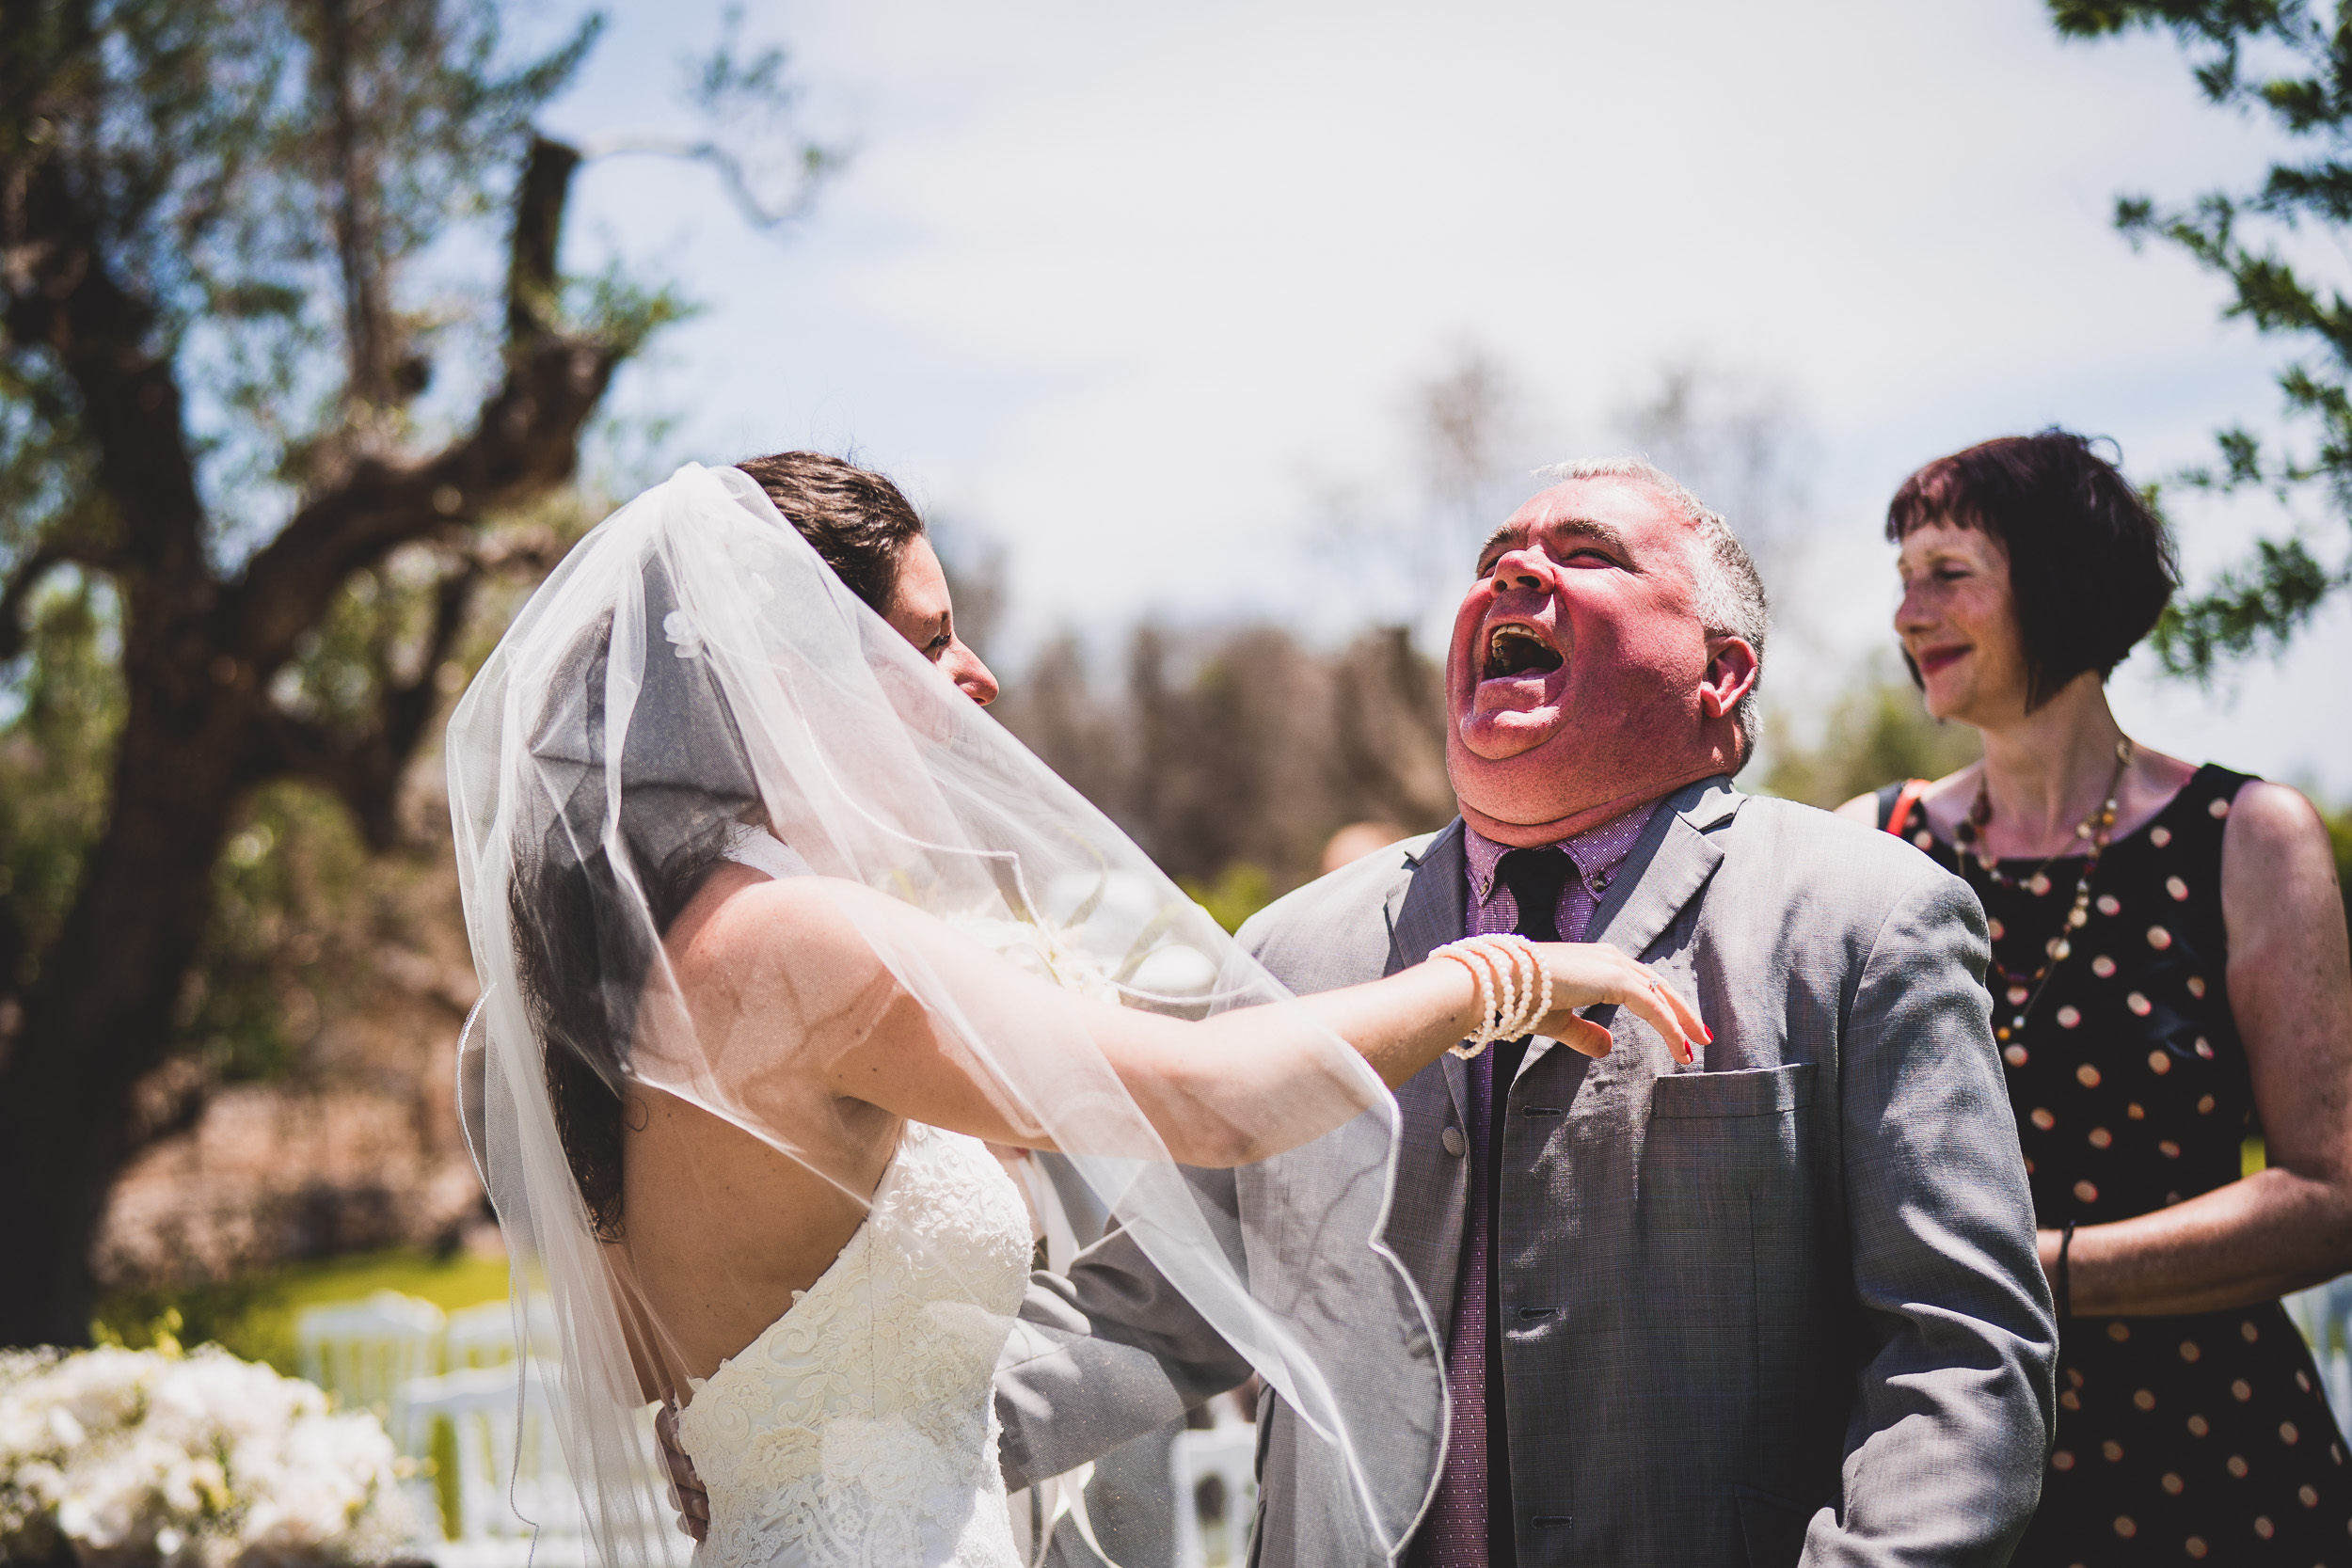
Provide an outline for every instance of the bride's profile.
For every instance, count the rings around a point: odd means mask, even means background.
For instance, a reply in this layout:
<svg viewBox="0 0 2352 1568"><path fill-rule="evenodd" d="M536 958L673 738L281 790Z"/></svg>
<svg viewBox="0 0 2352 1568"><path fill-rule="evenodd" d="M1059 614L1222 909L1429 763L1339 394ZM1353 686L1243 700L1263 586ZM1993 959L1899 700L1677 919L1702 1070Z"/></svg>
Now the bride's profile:
<svg viewBox="0 0 2352 1568"><path fill-rule="evenodd" d="M515 1262L517 1298L549 1304L531 1340L600 1562L642 1564L674 1558L645 1413L666 1400L711 1502L706 1554L731 1568L798 1564L1015 1566L990 1384L1033 1265L1031 1212L987 1143L1060 1153L1166 1276L1344 1462L1364 1542L1382 1557L1408 1532L1429 1495L1444 1432L1443 1378L1425 1306L1382 1245L1397 1085L1444 1052L1533 1030L1597 1054L1609 1037L1571 1009L1620 1003L1686 1051L1699 1020L1648 971L1612 949L1480 938L1371 985L1293 1000L1106 820L982 712L995 682L956 635L946 585L915 512L882 476L811 452L714 470L690 465L592 530L519 613L451 720L448 762L467 921L482 986L480 1156ZM1323 1140L1342 1175L1320 1223L1270 1236L1242 1228L1185 1172L1256 1161ZM1251 1287L1255 1250L1307 1259L1316 1289L1274 1299ZM1327 1376L1320 1349L1345 1342L1349 1374ZM1391 1347L1387 1377L1366 1379L1367 1346Z"/></svg>

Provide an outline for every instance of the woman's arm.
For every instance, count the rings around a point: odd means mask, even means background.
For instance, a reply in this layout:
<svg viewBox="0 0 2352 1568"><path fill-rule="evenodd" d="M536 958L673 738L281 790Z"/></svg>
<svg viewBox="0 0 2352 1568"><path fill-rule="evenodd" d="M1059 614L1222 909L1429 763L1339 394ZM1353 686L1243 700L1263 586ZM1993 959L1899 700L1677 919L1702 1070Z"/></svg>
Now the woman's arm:
<svg viewBox="0 0 2352 1568"><path fill-rule="evenodd" d="M2284 786L2254 781L2237 793L2223 839L2222 902L2229 942L2228 991L2248 1058L2269 1168L2180 1204L2126 1221L2078 1228L2068 1252L2072 1307L2077 1314L2178 1314L2242 1307L2324 1281L2352 1266L2352 998L2344 910L2326 829L2308 800ZM2059 1232L2042 1231L2040 1255L2055 1281Z"/></svg>
<svg viewBox="0 0 2352 1568"><path fill-rule="evenodd" d="M1197 1023L1088 999L1021 970L956 929L899 901L850 882L810 878L770 882L723 867L674 928L667 946L706 1061L740 1063L728 1088L755 1117L768 1098L783 1117L806 1114L799 1097L813 1079L835 1095L999 1143L1046 1149L1102 1139L1100 1152L1146 1154L1123 1108L1132 1101L1173 1160L1200 1166L1243 1164L1321 1136L1365 1108L1360 1077L1338 1055L1340 1040L1356 1049L1391 1085L1401 1083L1479 1026L1482 1004L1470 972L1453 960L1433 960L1376 982L1282 1004L1239 1008ZM1570 1009L1617 1002L1652 1025L1686 1059L1703 1030L1695 1012L1645 967L1606 945L1545 944L1538 949L1554 980L1554 1009L1536 1029L1591 1055L1608 1050L1609 1034ZM962 1017L937 1019L902 988L875 949L877 941L899 962L928 971ZM1008 1084L1052 1085L1063 1124L1044 1126ZM973 1039L1038 1054L1013 1063L980 1059Z"/></svg>

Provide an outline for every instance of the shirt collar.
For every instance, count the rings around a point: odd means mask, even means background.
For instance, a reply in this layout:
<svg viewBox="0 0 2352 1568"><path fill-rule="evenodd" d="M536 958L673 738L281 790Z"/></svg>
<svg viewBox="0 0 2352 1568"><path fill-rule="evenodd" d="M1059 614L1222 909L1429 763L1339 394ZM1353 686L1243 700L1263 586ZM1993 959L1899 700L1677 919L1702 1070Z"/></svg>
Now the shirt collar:
<svg viewBox="0 0 2352 1568"><path fill-rule="evenodd" d="M1617 868L1627 860L1653 815L1664 803L1662 799L1637 807L1620 816L1547 847L1566 853L1581 879L1597 898L1604 894ZM1464 838L1468 875L1475 900L1483 906L1490 900L1502 858L1513 847L1491 840L1466 824Z"/></svg>

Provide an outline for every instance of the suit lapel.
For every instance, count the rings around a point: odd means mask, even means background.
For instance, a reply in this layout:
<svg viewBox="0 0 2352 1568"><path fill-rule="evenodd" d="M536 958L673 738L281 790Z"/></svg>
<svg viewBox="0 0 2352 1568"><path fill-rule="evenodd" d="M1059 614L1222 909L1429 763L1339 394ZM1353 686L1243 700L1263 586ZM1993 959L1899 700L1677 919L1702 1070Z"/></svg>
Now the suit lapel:
<svg viewBox="0 0 2352 1568"><path fill-rule="evenodd" d="M1722 845L1706 831L1734 815L1743 798L1720 777L1685 787L1654 815L1605 899L1597 907L1587 936L1590 941L1605 941L1638 958L1667 930L1680 911L1707 882L1723 858Z"/></svg>
<svg viewBox="0 0 2352 1568"><path fill-rule="evenodd" d="M1723 780L1679 791L1653 816L1611 893L1597 911L1590 939L1605 939L1637 956L1662 934L1713 872L1723 852L1705 832L1736 810L1739 798ZM1408 1127L1417 1128L1399 1148L1399 1181L1434 1203L1427 1225L1391 1234L1391 1243L1432 1307L1442 1334L1450 1317L1457 1279L1465 1160L1438 1154L1438 1137L1446 1126L1467 1126L1467 1063L1448 1053L1438 1064L1453 1110L1449 1118L1425 1070L1399 1089L1400 1111ZM1422 960L1436 947L1465 934L1468 882L1463 824L1458 818L1405 865L1383 901L1391 948L1384 973L1392 974ZM1570 1052L1543 1087L1564 1106L1573 1098L1591 1062ZM1511 1091L1517 1094L1545 1048L1533 1049Z"/></svg>
<svg viewBox="0 0 2352 1568"><path fill-rule="evenodd" d="M1463 822L1457 817L1425 847L1408 878L1392 889L1387 902L1391 945L1385 974L1392 974L1422 961L1435 947L1460 938L1466 930L1467 870ZM1467 1117L1466 1063L1450 1053L1439 1059L1458 1123Z"/></svg>
<svg viewBox="0 0 2352 1568"><path fill-rule="evenodd" d="M1723 778L1693 784L1669 798L1651 818L1607 895L1595 911L1585 940L1607 942L1638 958L1661 937L1710 878L1724 851L1707 830L1730 817L1743 798ZM1531 1049L1521 1073L1550 1051L1555 1041L1541 1037ZM1606 1025L1615 1010L1613 1006L1584 1014ZM1574 1061L1569 1069L1580 1078L1585 1063Z"/></svg>

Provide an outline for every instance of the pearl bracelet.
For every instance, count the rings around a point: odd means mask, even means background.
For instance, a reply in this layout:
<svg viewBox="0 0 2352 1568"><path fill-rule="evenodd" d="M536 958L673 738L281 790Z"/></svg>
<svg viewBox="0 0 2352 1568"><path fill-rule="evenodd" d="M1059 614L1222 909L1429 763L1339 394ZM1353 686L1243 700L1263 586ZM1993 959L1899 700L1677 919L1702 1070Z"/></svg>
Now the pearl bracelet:
<svg viewBox="0 0 2352 1568"><path fill-rule="evenodd" d="M1471 974L1478 988L1481 1023L1462 1043L1449 1048L1458 1057L1472 1059L1496 1039L1512 1039L1532 1033L1534 1026L1552 1011L1552 978L1530 940L1518 934L1497 933L1467 938L1438 947L1429 956L1459 961Z"/></svg>

